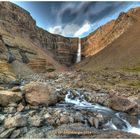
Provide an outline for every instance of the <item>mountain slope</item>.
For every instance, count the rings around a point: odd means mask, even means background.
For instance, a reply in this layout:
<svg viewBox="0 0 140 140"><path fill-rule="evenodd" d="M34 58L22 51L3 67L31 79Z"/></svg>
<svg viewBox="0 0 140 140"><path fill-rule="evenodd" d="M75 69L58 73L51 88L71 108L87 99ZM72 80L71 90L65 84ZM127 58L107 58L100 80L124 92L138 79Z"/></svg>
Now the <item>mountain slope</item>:
<svg viewBox="0 0 140 140"><path fill-rule="evenodd" d="M123 31L121 35L117 38L116 39L112 39L112 42L99 52L91 57L86 58L83 62L80 63L75 67L80 68L86 70L96 70L106 68L123 68L139 66L140 64L140 14L136 14L140 10L139 8L135 8L137 9L133 9L126 14L125 12L122 19L122 15L117 19L113 28L106 36L106 37L104 38L109 39L109 36L113 36L113 34L117 34L117 29L115 32L115 28L117 28L117 26L126 26L122 24L121 25L119 20L121 20L121 24L125 18L125 22L129 20L128 19L132 19L128 21L130 21L130 26L128 26L126 30ZM123 27L119 27L120 29ZM136 12L133 11L138 11ZM128 22L127 25L129 24Z"/></svg>

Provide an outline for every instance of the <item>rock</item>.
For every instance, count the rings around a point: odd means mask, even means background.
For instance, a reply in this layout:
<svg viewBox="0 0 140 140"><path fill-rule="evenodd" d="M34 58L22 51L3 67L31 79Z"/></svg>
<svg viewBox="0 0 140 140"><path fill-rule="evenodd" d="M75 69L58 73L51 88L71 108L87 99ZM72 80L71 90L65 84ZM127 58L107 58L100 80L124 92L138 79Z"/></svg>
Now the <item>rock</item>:
<svg viewBox="0 0 140 140"><path fill-rule="evenodd" d="M61 116L60 120L60 124L65 124L69 123L69 117L64 115L62 116Z"/></svg>
<svg viewBox="0 0 140 140"><path fill-rule="evenodd" d="M27 102L32 105L51 105L57 103L58 99L56 93L55 95L55 91L52 88L47 85L42 83L31 82L25 86L25 97Z"/></svg>
<svg viewBox="0 0 140 140"><path fill-rule="evenodd" d="M73 139L77 138L81 139L86 138L84 139L88 138L93 139L98 138L96 139L112 138L122 138L120 139L124 138L126 139L133 138L131 139L136 138L140 138L140 136L135 134L125 132L121 131L113 130L102 130L96 129L92 127L88 127L87 125L79 123L75 123L73 124L64 124L60 126L59 126L55 129L54 130L50 130L47 134L47 138L52 138L57 139L57 138L61 139L66 138L64 139L73 138Z"/></svg>
<svg viewBox="0 0 140 140"><path fill-rule="evenodd" d="M22 103L20 103L19 105L18 103L17 110L19 112L20 112L24 110L25 106L24 107Z"/></svg>
<svg viewBox="0 0 140 140"><path fill-rule="evenodd" d="M13 132L15 128L11 128L7 130L6 130L0 134L0 138L9 138L12 133Z"/></svg>
<svg viewBox="0 0 140 140"><path fill-rule="evenodd" d="M51 118L51 115L48 113L47 112L44 116L45 119L47 119Z"/></svg>
<svg viewBox="0 0 140 140"><path fill-rule="evenodd" d="M76 87L81 88L83 87L83 82L82 81L79 81L76 83Z"/></svg>
<svg viewBox="0 0 140 140"><path fill-rule="evenodd" d="M27 125L27 118L25 116L17 115L13 117L9 117L5 119L4 124L5 129L6 128L19 127L23 127Z"/></svg>
<svg viewBox="0 0 140 140"><path fill-rule="evenodd" d="M123 130L121 129L126 129L127 127L125 123L126 122L124 122L120 119L116 117L113 117L112 119L112 123L117 127L117 129Z"/></svg>
<svg viewBox="0 0 140 140"><path fill-rule="evenodd" d="M24 127L20 128L21 135L23 135L27 133L28 132L28 128L27 127Z"/></svg>
<svg viewBox="0 0 140 140"><path fill-rule="evenodd" d="M91 116L88 120L91 126L95 126L93 127L98 128L99 126L99 120L96 118L92 117Z"/></svg>
<svg viewBox="0 0 140 140"><path fill-rule="evenodd" d="M70 123L74 123L74 118L71 116L69 116L69 121Z"/></svg>
<svg viewBox="0 0 140 140"><path fill-rule="evenodd" d="M8 103L8 107L17 107L17 103L10 103L9 105Z"/></svg>
<svg viewBox="0 0 140 140"><path fill-rule="evenodd" d="M5 90L3 89L5 88L0 86L0 90Z"/></svg>
<svg viewBox="0 0 140 140"><path fill-rule="evenodd" d="M39 105L29 105L29 108L32 110L38 110L39 109Z"/></svg>
<svg viewBox="0 0 140 140"><path fill-rule="evenodd" d="M16 86L12 88L11 91L14 92L20 92L21 90L19 86Z"/></svg>
<svg viewBox="0 0 140 140"><path fill-rule="evenodd" d="M72 116L74 118L74 122L84 122L84 119L81 113L77 112L75 112L77 113Z"/></svg>
<svg viewBox="0 0 140 140"><path fill-rule="evenodd" d="M34 116L36 113L36 111L34 110L32 110L28 112L29 116Z"/></svg>
<svg viewBox="0 0 140 140"><path fill-rule="evenodd" d="M92 126L94 126L94 121L93 123L94 118L92 117L91 116L88 120L89 124Z"/></svg>
<svg viewBox="0 0 140 140"><path fill-rule="evenodd" d="M0 134L6 129L2 126L0 126Z"/></svg>
<svg viewBox="0 0 140 140"><path fill-rule="evenodd" d="M32 126L36 126L37 127L42 126L44 119L38 115L34 115L33 117L29 117L28 121L31 127Z"/></svg>
<svg viewBox="0 0 140 140"><path fill-rule="evenodd" d="M110 99L110 103L109 106L113 109L119 111L125 112L129 112L129 110L131 110L137 107L136 103L132 102L126 98L122 97L114 96Z"/></svg>
<svg viewBox="0 0 140 140"><path fill-rule="evenodd" d="M10 64L7 63L7 61L3 60L0 58L0 83L3 84L8 84L12 81L16 80L15 76L16 78L16 76L13 72L11 67Z"/></svg>
<svg viewBox="0 0 140 140"><path fill-rule="evenodd" d="M3 123L4 119L5 119L5 115L0 114L0 124Z"/></svg>
<svg viewBox="0 0 140 140"><path fill-rule="evenodd" d="M19 92L5 91L0 91L0 105L5 106L6 106L11 103L16 103L20 101L21 101L22 97L22 94Z"/></svg>
<svg viewBox="0 0 140 140"><path fill-rule="evenodd" d="M6 107L5 109L4 107L4 112L7 113L16 113L16 108L14 107Z"/></svg>
<svg viewBox="0 0 140 140"><path fill-rule="evenodd" d="M44 132L41 132L43 131L39 128L35 128L37 127L33 128L35 127L31 128L30 129L22 138L33 139L45 138L45 136Z"/></svg>
<svg viewBox="0 0 140 140"><path fill-rule="evenodd" d="M15 130L14 130L10 137L10 138L14 139L19 137L21 132L21 130L19 129Z"/></svg>
<svg viewBox="0 0 140 140"><path fill-rule="evenodd" d="M51 125L56 125L56 118L54 117L49 118L47 119L47 123Z"/></svg>

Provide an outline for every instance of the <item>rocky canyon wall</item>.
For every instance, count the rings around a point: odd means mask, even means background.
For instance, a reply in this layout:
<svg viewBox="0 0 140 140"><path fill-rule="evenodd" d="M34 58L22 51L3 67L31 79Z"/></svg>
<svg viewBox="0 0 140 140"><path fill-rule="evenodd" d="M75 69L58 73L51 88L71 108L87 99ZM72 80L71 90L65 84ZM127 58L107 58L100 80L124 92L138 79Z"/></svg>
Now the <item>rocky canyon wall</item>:
<svg viewBox="0 0 140 140"><path fill-rule="evenodd" d="M62 36L58 35L52 34L36 26L36 24L35 20L31 17L30 13L14 4L9 2L0 2L0 32L3 38L7 38L4 32L8 32L11 36L11 37L18 36L22 38L26 38L27 39L37 46L49 51L53 58L62 64L66 65L67 66L71 66L76 60L76 55L78 47L78 38L66 38Z"/></svg>
<svg viewBox="0 0 140 140"><path fill-rule="evenodd" d="M132 15L132 11L134 12L134 10L131 11L131 10L127 13L120 13L119 17L115 20L113 20L104 25L97 29L97 30L86 37L84 38L82 38L82 44L81 42L82 50L82 56L83 58L86 57L95 55L97 53L106 47L116 39L122 35L135 21L136 20L134 15ZM136 13L138 14L138 12L135 12ZM137 10L135 10L135 11L139 11Z"/></svg>
<svg viewBox="0 0 140 140"><path fill-rule="evenodd" d="M30 13L14 4L9 2L0 2L0 34L1 34L4 41L7 45L8 46L15 46L17 45L13 45L13 38L14 40L16 35L17 36L25 40L26 39L27 40L36 46L40 48L45 52L49 54L49 55L60 63L66 65L66 66L70 66L76 62L77 53L78 47L78 38L71 38L60 36L61 35L52 34L36 26L36 24L35 20L31 17ZM88 36L81 39L82 59L93 55L97 53L106 47L116 39L122 35L133 23L136 19L135 16L139 16L139 8L135 8L126 13L121 13L117 19L113 20L102 26L92 33L88 35ZM18 41L20 45L20 42L22 45L22 42ZM20 49L22 46L21 44Z"/></svg>

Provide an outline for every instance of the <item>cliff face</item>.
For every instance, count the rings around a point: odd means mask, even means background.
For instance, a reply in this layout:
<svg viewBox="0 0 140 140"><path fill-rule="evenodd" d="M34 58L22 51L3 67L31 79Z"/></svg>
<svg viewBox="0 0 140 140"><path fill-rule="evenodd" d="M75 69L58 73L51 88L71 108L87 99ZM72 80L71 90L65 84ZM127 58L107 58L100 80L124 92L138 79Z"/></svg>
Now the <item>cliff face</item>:
<svg viewBox="0 0 140 140"><path fill-rule="evenodd" d="M99 46L100 43L107 33L109 33L112 29L114 25L115 21L112 21L106 24L107 25L102 26L96 30L96 31L92 33L88 36L86 37L81 39L82 52L82 56L85 57L91 56L95 54L100 51L103 47L104 46Z"/></svg>
<svg viewBox="0 0 140 140"><path fill-rule="evenodd" d="M79 64L78 63L77 68L79 68L87 70L94 70L107 68L124 69L126 68L135 69L139 68L140 60L140 54L139 56L140 48L139 46L140 42L140 14L140 8L135 8L130 10L126 13L121 13L118 18L114 21L112 21L113 25L108 27L109 24L111 24L111 23L107 24L101 28L100 28L94 33L87 37L87 40L83 43L87 43L90 41L94 41L91 45L87 46L85 45L82 50L83 55L86 57L90 55L92 55L92 56L85 59ZM102 37L95 40L96 41L93 40L99 32L103 31L105 30L107 31ZM92 44L97 41L99 41L94 45ZM96 48L97 49L93 50L92 50L95 46ZM88 54L88 49L92 49L89 52Z"/></svg>
<svg viewBox="0 0 140 140"><path fill-rule="evenodd" d="M121 13L117 19L110 22L99 28L94 32L92 33L88 36L82 39L82 56L85 57L91 56L94 55L106 47L116 39L122 35L135 21L136 20L134 16L132 16L129 12L127 13Z"/></svg>
<svg viewBox="0 0 140 140"><path fill-rule="evenodd" d="M42 48L45 50L50 51L51 56L56 60L62 64L64 64L68 66L69 66L76 62L75 61L76 53L75 53L78 47L77 43L77 39L70 38L66 38L62 36L52 34L36 26L36 24L35 20L31 17L29 13L23 9L9 2L0 2L0 22L1 34L5 39L5 35L6 34L2 33L2 29L5 33L6 32L12 36L13 37L17 36L23 38L27 39L31 42L37 46Z"/></svg>
<svg viewBox="0 0 140 140"><path fill-rule="evenodd" d="M1 37L0 41L3 41L1 49L4 50L0 57L3 57L4 60L8 62L13 69L17 65L24 65L26 68L25 72L29 68L34 71L39 72L45 72L46 70L51 71L59 69L59 70L66 69L61 64L67 66L71 66L76 62L76 58L78 46L78 38L68 38L58 35L52 34L36 26L36 22L35 21L28 12L12 3L8 2L0 2L0 33ZM130 10L126 13L121 13L117 19L109 22L103 26L102 26L88 36L81 39L82 55L82 59L97 54L116 40L128 30L134 23L138 21L138 17L140 17L140 8L135 8Z"/></svg>

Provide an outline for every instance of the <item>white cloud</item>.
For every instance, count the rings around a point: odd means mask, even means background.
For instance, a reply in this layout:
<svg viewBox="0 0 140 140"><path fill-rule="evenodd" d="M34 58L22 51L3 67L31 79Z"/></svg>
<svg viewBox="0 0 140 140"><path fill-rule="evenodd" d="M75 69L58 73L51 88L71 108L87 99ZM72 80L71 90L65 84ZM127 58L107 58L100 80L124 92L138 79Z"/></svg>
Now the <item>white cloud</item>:
<svg viewBox="0 0 140 140"><path fill-rule="evenodd" d="M59 34L65 36L73 36L78 29L79 31L79 26L74 24L70 24L66 25L63 29L61 26L57 26L49 28L49 32L56 34Z"/></svg>
<svg viewBox="0 0 140 140"><path fill-rule="evenodd" d="M69 24L65 26L63 30L63 33L61 34L68 36L74 36L75 32L79 29L79 26L75 24Z"/></svg>
<svg viewBox="0 0 140 140"><path fill-rule="evenodd" d="M85 22L85 23L82 27L75 24L70 24L66 25L63 29L61 26L57 26L49 28L49 32L56 34L59 34L64 36L73 37L79 37L83 35L83 34L87 32L91 29L91 25L87 22Z"/></svg>
<svg viewBox="0 0 140 140"><path fill-rule="evenodd" d="M49 32L56 34L62 34L62 30L61 26L54 26L56 27L51 27L49 28Z"/></svg>
<svg viewBox="0 0 140 140"><path fill-rule="evenodd" d="M87 22L80 28L78 28L80 29L76 31L74 35L74 37L78 37L84 34L84 33L89 31L91 27L89 23Z"/></svg>

